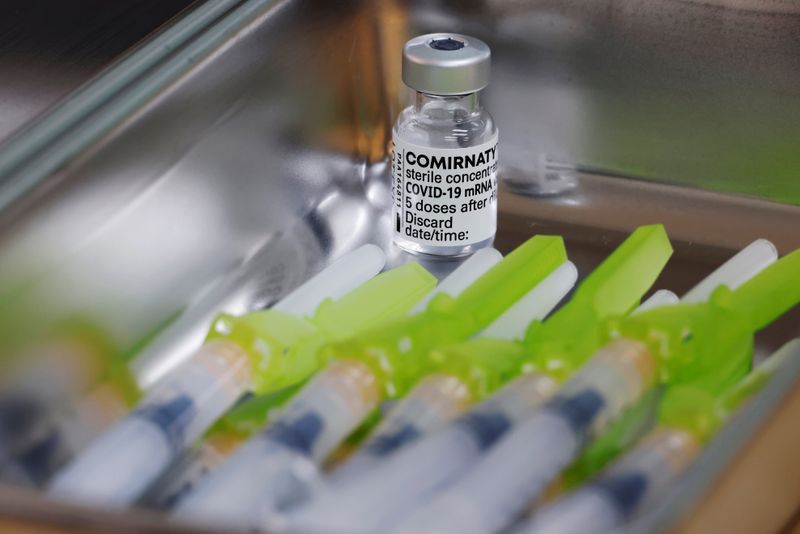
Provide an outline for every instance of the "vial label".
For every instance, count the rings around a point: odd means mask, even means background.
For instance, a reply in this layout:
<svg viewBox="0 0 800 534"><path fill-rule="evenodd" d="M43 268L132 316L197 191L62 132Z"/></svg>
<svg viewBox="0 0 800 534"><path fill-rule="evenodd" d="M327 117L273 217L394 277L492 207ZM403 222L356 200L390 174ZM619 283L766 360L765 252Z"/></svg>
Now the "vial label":
<svg viewBox="0 0 800 534"><path fill-rule="evenodd" d="M420 146L394 137L392 145L392 184L394 233L397 238L424 246L467 246L491 238L496 233L498 137L496 133L490 141L473 147L451 149Z"/></svg>

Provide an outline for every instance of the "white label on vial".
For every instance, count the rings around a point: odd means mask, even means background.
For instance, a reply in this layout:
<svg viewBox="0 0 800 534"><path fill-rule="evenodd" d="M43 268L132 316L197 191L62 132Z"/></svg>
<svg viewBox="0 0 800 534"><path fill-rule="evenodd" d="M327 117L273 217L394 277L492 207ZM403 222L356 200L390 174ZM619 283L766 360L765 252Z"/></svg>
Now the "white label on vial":
<svg viewBox="0 0 800 534"><path fill-rule="evenodd" d="M449 149L425 147L394 138L392 146L392 184L393 206L392 217L395 235L409 241L429 246L467 246L490 238L496 233L498 137L496 133L490 141L474 147Z"/></svg>

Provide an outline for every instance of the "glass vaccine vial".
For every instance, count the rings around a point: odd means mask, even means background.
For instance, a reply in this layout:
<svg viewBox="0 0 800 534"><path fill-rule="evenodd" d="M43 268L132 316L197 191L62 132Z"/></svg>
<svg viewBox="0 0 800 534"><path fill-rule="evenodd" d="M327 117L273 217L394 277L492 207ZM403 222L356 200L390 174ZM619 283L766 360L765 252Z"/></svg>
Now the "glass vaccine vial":
<svg viewBox="0 0 800 534"><path fill-rule="evenodd" d="M459 34L437 33L419 36L408 41L403 49L402 76L404 83L414 91L414 103L401 112L393 128L392 149L392 218L394 241L401 248L412 253L445 256L464 256L491 245L496 231L497 209L497 193L498 131L491 116L480 105L478 92L489 84L491 53L489 47L479 39Z"/></svg>

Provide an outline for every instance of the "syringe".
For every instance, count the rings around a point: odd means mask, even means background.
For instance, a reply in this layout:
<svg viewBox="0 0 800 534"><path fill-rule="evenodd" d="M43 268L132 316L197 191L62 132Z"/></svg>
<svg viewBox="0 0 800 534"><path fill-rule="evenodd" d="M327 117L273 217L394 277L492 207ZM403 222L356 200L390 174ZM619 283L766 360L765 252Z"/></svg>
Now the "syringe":
<svg viewBox="0 0 800 534"><path fill-rule="evenodd" d="M714 291L710 302L661 307L611 324L610 332L621 337L597 353L610 363L610 355L629 353L627 360L639 362L610 373L608 366L598 366L594 357L580 374L566 383L565 389L542 409L502 438L474 469L429 504L422 507L400 528L413 532L492 532L510 524L559 472L571 462L590 440L642 394L657 370L663 382L692 386L701 385L711 391L717 391L745 372L751 356L753 334L800 301L800 280L795 276L800 267L800 250L779 260L734 291L723 286Z"/></svg>
<svg viewBox="0 0 800 534"><path fill-rule="evenodd" d="M14 355L2 355L10 359L1 377L0 410L0 466L18 457L36 445L49 419L63 407L74 402L109 372L109 362L116 353L108 336L88 320L76 317L51 328L37 337L38 341L16 348Z"/></svg>
<svg viewBox="0 0 800 534"><path fill-rule="evenodd" d="M609 473L586 487L567 495L538 513L527 523L515 530L515 534L582 534L589 532L600 534L616 533L633 509L638 508L642 495L648 487L653 492L676 473L683 470L694 457L700 446L695 437L686 432L657 430L650 433L638 450L625 456L625 471L615 474L616 469L612 468Z"/></svg>
<svg viewBox="0 0 800 534"><path fill-rule="evenodd" d="M428 506L424 506L398 528L398 532L431 533L490 533L500 529L558 474L560 470L579 450L584 440L623 408L631 404L655 379L656 364L645 344L621 339L601 349L584 368L577 373L533 416L520 424L485 455L476 467L437 497Z"/></svg>
<svg viewBox="0 0 800 534"><path fill-rule="evenodd" d="M264 392L281 388L301 380L317 367L316 350L324 340L351 334L371 322L404 314L435 284L435 278L416 264L410 264L370 279L384 264L383 252L369 244L350 253L310 280L271 309L236 318L224 314L214 323L207 342L186 362L173 371L150 391L137 409L106 432L55 477L50 487L50 494L62 498L118 506L130 504L165 470L178 454L201 435L248 390ZM312 313L308 320L302 316Z"/></svg>
<svg viewBox="0 0 800 534"><path fill-rule="evenodd" d="M173 509L186 495L190 494L202 479L219 466L254 433L261 429L300 388L302 383L267 395L255 395L244 399L235 406L219 421L210 429L199 443L183 452L179 458L159 478L139 501L142 506L164 511Z"/></svg>
<svg viewBox="0 0 800 534"><path fill-rule="evenodd" d="M222 341L213 341L204 345L191 359L151 392L133 413L119 422L99 438L86 450L57 474L50 488L50 493L56 497L117 506L129 504L164 470L183 448L192 442L246 391L250 383L249 359L235 343Z"/></svg>
<svg viewBox="0 0 800 534"><path fill-rule="evenodd" d="M648 226L636 230L579 286L570 302L541 324L535 322L528 332L537 331L547 349L562 355L561 366L552 373L530 361L530 354L516 363L524 373L461 417L436 432L405 447L373 469L334 488L292 514L292 525L300 530L342 532L370 532L387 528L433 492L455 480L505 433L556 390L561 370L579 366L601 343L601 321L611 315L630 311L655 280L671 254L671 247L662 226ZM529 340L522 347L523 354L536 346Z"/></svg>
<svg viewBox="0 0 800 534"><path fill-rule="evenodd" d="M171 509L197 487L201 480L223 463L234 450L256 432L263 428L274 412L298 391L299 387L295 386L274 394L253 397L241 403L225 416L212 434L198 447L185 453L153 486L143 500L145 505L162 509ZM495 249L487 248L480 250L464 262L411 310L412 314L420 312L434 295L443 292L447 294L458 294L482 274L502 259L502 255Z"/></svg>
<svg viewBox="0 0 800 534"><path fill-rule="evenodd" d="M665 408L679 411L681 421L663 414L660 426L653 430L633 449L593 481L539 511L516 530L516 534L582 534L586 532L607 533L617 532L629 519L660 498L676 479L692 462L704 443L728 417L750 398L762 389L766 382L787 360L800 358L800 339L794 339L786 344L738 384L715 399L701 391L680 390L664 399Z"/></svg>
<svg viewBox="0 0 800 534"><path fill-rule="evenodd" d="M225 416L204 442L194 449L186 452L153 486L143 500L145 505L163 510L171 509L185 497L193 492L202 479L224 462L234 450L256 432L265 426L270 417L275 416L275 411L297 392L298 387L291 387L274 394L253 397L239 404ZM442 292L453 295L459 293L482 274L502 259L502 255L494 248L485 248L477 252L464 262L411 310L412 314L420 312L435 295Z"/></svg>
<svg viewBox="0 0 800 534"><path fill-rule="evenodd" d="M568 487L581 483L597 473L615 457L641 437L652 427L661 395L661 388L657 388L643 398L637 405L623 414L603 435L599 436L564 474L564 481ZM772 243L764 239L757 239L739 251L689 290L680 298L669 290L658 290L634 311L632 316L657 307L679 302L692 303L707 301L717 287L724 285L732 289L737 288L777 260L778 256L777 250Z"/></svg>
<svg viewBox="0 0 800 534"><path fill-rule="evenodd" d="M53 475L94 439L127 413L131 404L128 399L112 381L106 381L92 388L90 392L56 409L38 425L38 432L25 446L14 452L7 462L0 463L0 478L4 483L32 487L43 487Z"/></svg>
<svg viewBox="0 0 800 534"><path fill-rule="evenodd" d="M520 342L530 321L543 319L573 287L577 278L577 268L567 261L504 313L474 340L435 349L431 352L431 373L425 377L389 412L363 445L335 470L327 482L335 486L368 470L404 446L438 428L462 412L472 401L482 399L519 373L519 364L526 353Z"/></svg>
<svg viewBox="0 0 800 534"><path fill-rule="evenodd" d="M432 299L426 310L403 320L363 334L345 343L331 346L327 352L333 362L315 377L289 404L283 414L264 431L249 441L181 503L177 510L177 515L244 529L258 528L274 514L305 499L311 490L316 473L315 467L375 408L380 400L404 392L423 371L422 357L438 340L455 341L467 338L484 328L532 287L566 260L561 238L537 236L521 246L456 296L441 293Z"/></svg>

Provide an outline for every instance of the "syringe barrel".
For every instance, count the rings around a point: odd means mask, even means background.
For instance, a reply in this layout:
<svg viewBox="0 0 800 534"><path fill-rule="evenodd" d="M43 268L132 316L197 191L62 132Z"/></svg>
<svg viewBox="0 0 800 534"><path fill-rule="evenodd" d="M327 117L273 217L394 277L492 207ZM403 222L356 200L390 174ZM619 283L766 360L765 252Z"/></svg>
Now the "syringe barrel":
<svg viewBox="0 0 800 534"><path fill-rule="evenodd" d="M436 498L416 512L404 525L409 529L424 532L432 525L443 531L452 531L457 527L450 522L459 521L458 509L468 509L477 532L497 530L511 523L577 455L590 438L635 401L651 383L655 372L655 364L645 344L630 340L618 340L601 349L542 409L501 437L473 469Z"/></svg>
<svg viewBox="0 0 800 534"><path fill-rule="evenodd" d="M696 455L700 446L696 438L688 432L676 428L660 427L653 431L632 451L623 457L604 473L592 482L539 511L524 527L519 529L519 534L581 534L585 532L615 532L632 517L657 498L689 464Z"/></svg>
<svg viewBox="0 0 800 534"><path fill-rule="evenodd" d="M616 531L624 521L624 516L619 513L614 503L609 500L605 492L593 488L587 487L572 493L540 511L513 531L513 534L584 534L588 532L606 533L610 534Z"/></svg>
<svg viewBox="0 0 800 534"><path fill-rule="evenodd" d="M189 360L163 379L134 411L101 436L56 476L50 488L51 493L60 497L114 506L125 506L138 498L184 448L193 442L240 397L249 385L250 369L249 359L242 349L230 341L219 340L207 343Z"/></svg>
<svg viewBox="0 0 800 534"><path fill-rule="evenodd" d="M185 517L201 518L220 525L239 525L243 528L259 527L273 513L308 497L317 472L316 466L353 430L376 405L379 397L375 378L364 364L355 360L335 361L311 380L267 427L235 452L232 457L205 479L179 506L176 513Z"/></svg>
<svg viewBox="0 0 800 534"><path fill-rule="evenodd" d="M437 490L450 484L464 473L495 440L555 391L555 382L544 375L531 373L519 377L452 423L405 447L373 469L333 487L295 515L295 526L300 529L339 529L344 532L374 531L395 523L414 507Z"/></svg>
<svg viewBox="0 0 800 534"><path fill-rule="evenodd" d="M332 474L330 481L336 484L355 477L376 465L409 443L442 426L464 410L472 399L469 389L458 377L442 373L426 376L403 400L393 407L363 445Z"/></svg>

